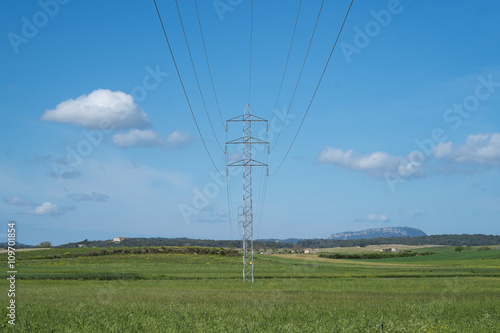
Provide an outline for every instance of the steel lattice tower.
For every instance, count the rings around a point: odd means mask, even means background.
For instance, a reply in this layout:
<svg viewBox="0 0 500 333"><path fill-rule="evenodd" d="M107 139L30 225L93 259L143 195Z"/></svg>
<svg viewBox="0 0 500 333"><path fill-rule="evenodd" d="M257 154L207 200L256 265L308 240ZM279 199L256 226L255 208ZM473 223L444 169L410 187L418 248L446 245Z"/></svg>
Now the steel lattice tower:
<svg viewBox="0 0 500 333"><path fill-rule="evenodd" d="M252 166L263 166L267 167L267 164L257 161L252 158L252 145L259 144L268 145L268 142L252 137L252 122L266 122L266 131L268 130L267 121L265 119L252 115L250 111L250 107L247 103L243 115L229 119L226 123L226 132L228 131L228 122L242 122L243 126L243 137L230 141L226 142L226 154L228 144L239 144L243 145L242 159L228 164L226 170L226 176L228 176L227 168L231 166L243 166L243 219L242 223L243 235L242 243L243 251L243 281L254 281L254 272L253 268L254 264L253 251L253 210L252 187Z"/></svg>

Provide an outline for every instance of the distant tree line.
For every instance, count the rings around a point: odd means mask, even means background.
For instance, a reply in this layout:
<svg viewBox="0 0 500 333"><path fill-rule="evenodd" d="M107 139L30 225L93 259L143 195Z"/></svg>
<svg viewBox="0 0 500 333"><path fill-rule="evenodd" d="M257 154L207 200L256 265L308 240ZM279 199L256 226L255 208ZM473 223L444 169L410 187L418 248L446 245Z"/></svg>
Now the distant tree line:
<svg viewBox="0 0 500 333"><path fill-rule="evenodd" d="M477 234L464 234L460 235L436 235L412 237L396 237L365 239L347 240L321 239L314 239L300 240L295 243L276 241L255 241L254 246L257 251L262 251L286 248L293 248L299 250L306 248L354 247L358 246L362 247L370 245L395 244L412 245L436 245L459 246L477 246L500 245L500 236ZM88 247L125 247L180 246L215 247L234 248L241 248L242 245L240 240L216 240L200 239L178 238L127 238L119 242L113 242L113 240L97 241L90 241L86 239L80 242L70 243L57 246L59 248Z"/></svg>
<svg viewBox="0 0 500 333"><path fill-rule="evenodd" d="M48 254L44 256L38 256L34 259L54 259L67 258L84 257L129 254L151 254L156 253L179 254L189 254L210 255L233 256L241 256L240 252L234 249L203 247L193 247L150 247L138 248L140 247L132 248L121 248L93 250L85 253L79 253L65 252L63 255L59 253Z"/></svg>
<svg viewBox="0 0 500 333"><path fill-rule="evenodd" d="M369 245L395 244L412 245L435 245L458 246L473 246L500 245L500 236L477 234L445 235L435 235L412 237L399 237L377 238L369 239L347 240L316 239L299 241L299 244L303 247L325 248L334 247L348 247L359 246L363 247Z"/></svg>
<svg viewBox="0 0 500 333"><path fill-rule="evenodd" d="M16 243L15 248L18 249L30 248L34 248L34 246L30 245L28 245L20 243ZM6 242L2 242L4 243L0 243L0 248L5 249L9 248L8 247L8 243Z"/></svg>
<svg viewBox="0 0 500 333"><path fill-rule="evenodd" d="M47 241L43 241L45 242L42 242L38 245L34 246L32 245L28 245L20 243L16 243L15 248L18 249L38 248L51 248L52 246L51 242ZM7 249L8 247L8 243L4 242L6 243L0 243L0 248Z"/></svg>
<svg viewBox="0 0 500 333"><path fill-rule="evenodd" d="M435 252L430 252L410 252L390 253L376 252L368 253L352 254L330 253L325 253L319 254L319 257L327 258L332 259L380 259L402 257L407 257L420 256L431 255Z"/></svg>
<svg viewBox="0 0 500 333"><path fill-rule="evenodd" d="M115 242L112 240L106 240L102 241L98 240L93 240L89 241L88 239L78 242L70 243L57 246L59 248L90 247L135 247L180 246L209 247L217 247L236 248L241 245L241 241L224 240L220 241L216 240L206 240L182 238L126 238L119 242Z"/></svg>
<svg viewBox="0 0 500 333"><path fill-rule="evenodd" d="M236 248L241 248L242 244L241 240L216 240L200 239L178 238L127 238L119 242L115 242L112 240L106 240L102 241L98 240L90 240L86 239L82 241L55 246L58 248L91 247L139 247L170 246L183 246L187 247L191 246L200 247L213 247ZM293 248L298 246L297 244L271 241L254 241L254 247L259 250L282 248Z"/></svg>

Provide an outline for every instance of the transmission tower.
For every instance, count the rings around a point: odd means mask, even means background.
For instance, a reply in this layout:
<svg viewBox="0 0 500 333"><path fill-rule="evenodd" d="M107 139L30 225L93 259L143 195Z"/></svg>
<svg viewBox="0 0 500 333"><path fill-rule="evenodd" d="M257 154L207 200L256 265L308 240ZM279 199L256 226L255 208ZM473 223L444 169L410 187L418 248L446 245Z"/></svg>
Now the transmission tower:
<svg viewBox="0 0 500 333"><path fill-rule="evenodd" d="M242 221L243 237L242 241L243 253L243 282L249 281L254 282L253 233L253 215L252 182L252 166L267 167L268 165L253 159L252 158L252 145L257 144L267 145L269 149L268 142L252 137L252 122L266 122L266 133L268 129L267 120L251 114L250 109L250 105L246 104L243 115L232 118L226 121L226 133L228 130L228 124L231 122L242 122L243 128L243 137L226 142L226 154L228 144L235 144L243 146L242 159L228 164L226 168L226 176L228 176L228 167L237 166L243 167L243 216Z"/></svg>

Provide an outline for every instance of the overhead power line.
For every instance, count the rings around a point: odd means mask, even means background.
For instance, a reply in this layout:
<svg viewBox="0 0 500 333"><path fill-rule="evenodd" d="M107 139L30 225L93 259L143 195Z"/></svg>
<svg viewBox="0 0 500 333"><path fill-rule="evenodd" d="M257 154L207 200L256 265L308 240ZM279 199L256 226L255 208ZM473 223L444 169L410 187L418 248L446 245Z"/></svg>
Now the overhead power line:
<svg viewBox="0 0 500 333"><path fill-rule="evenodd" d="M221 146L218 139L214 129L212 123L205 101L199 81L194 63L190 49L187 37L183 23L180 11L177 0L175 0L175 2L180 22L187 48L190 60L193 70L197 84L198 89L201 97L205 112L207 116L212 132L221 151L222 152L224 151Z"/></svg>
<svg viewBox="0 0 500 333"><path fill-rule="evenodd" d="M283 159L276 170L271 176L274 176L279 170L283 164L290 152L305 120L318 90L323 78L330 61L339 39L350 11L353 4L354 0L351 0L351 2L348 9L334 44L328 58L322 73L318 82L316 86L315 90L304 115L297 131Z"/></svg>
<svg viewBox="0 0 500 333"><path fill-rule="evenodd" d="M233 239L233 211L231 199L232 197L231 190L230 177L227 176L225 177L226 181L226 187L227 201L228 207L229 223L230 229L231 239ZM226 166L229 162L229 161L227 153L226 152L225 158Z"/></svg>
<svg viewBox="0 0 500 333"><path fill-rule="evenodd" d="M197 0L194 1L195 4L196 12L201 35L204 52L209 74L214 95L218 111L219 114L222 127L225 128L224 121L221 112L217 96L210 66L207 52L205 43L204 36L198 9Z"/></svg>
<svg viewBox="0 0 500 333"><path fill-rule="evenodd" d="M261 179L259 189L259 194L257 202L258 202L257 215L256 213L257 218L256 220L257 222L257 230L256 237L258 238L260 234L260 229L262 221L264 208L266 197L268 178L269 178L266 172L265 176L262 176L261 175ZM262 175L264 175L264 172L262 172ZM262 179L264 177L266 178Z"/></svg>
<svg viewBox="0 0 500 333"><path fill-rule="evenodd" d="M294 39L298 22L300 12L302 4L302 0L300 0L294 27L290 44L287 57L285 64L284 70L281 81L276 100L273 110L270 122L272 124L275 114L275 113L282 89L288 65Z"/></svg>
<svg viewBox="0 0 500 333"><path fill-rule="evenodd" d="M265 201L267 190L268 177L268 173L261 173L258 196L257 203L258 201L257 210L257 238L260 233L260 228L262 220ZM294 26L286 60L277 96L275 104L273 110L270 123L272 124L275 114L281 93L283 85L287 70L292 48L300 14L301 9L302 5L302 0L300 0L298 8ZM265 154L264 163L268 164L269 154ZM268 133L266 130L266 142L268 139Z"/></svg>
<svg viewBox="0 0 500 333"><path fill-rule="evenodd" d="M322 10L324 4L324 0L323 0L320 7L314 28L311 36L305 57L295 86L286 114L279 132L277 137L272 148L271 147L271 152L273 151L276 146L284 127L290 110L294 100L299 84L302 75L308 56L312 43L315 33L319 20Z"/></svg>
<svg viewBox="0 0 500 333"><path fill-rule="evenodd" d="M254 5L253 0L251 2L251 8L250 27L250 40L249 59L249 81L248 100L248 104L251 105L251 82L252 62L252 53L253 33L253 9Z"/></svg>
<svg viewBox="0 0 500 333"><path fill-rule="evenodd" d="M217 167L209 151L195 116L184 85L179 69L175 60L174 54L167 35L166 30L164 26L162 18L157 5L156 0L153 0L155 5L159 20L161 24L164 35L170 52L175 68L181 84L182 88L184 94L193 119L205 149L212 164L217 171L221 176L224 176Z"/></svg>

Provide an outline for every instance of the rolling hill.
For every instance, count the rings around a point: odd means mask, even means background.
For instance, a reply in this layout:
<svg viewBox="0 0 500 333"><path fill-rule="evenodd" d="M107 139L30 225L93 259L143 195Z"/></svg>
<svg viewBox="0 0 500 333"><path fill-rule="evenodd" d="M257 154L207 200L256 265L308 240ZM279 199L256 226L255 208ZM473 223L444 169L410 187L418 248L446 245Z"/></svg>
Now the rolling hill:
<svg viewBox="0 0 500 333"><path fill-rule="evenodd" d="M410 237L427 236L426 233L419 229L407 227L384 227L380 228L376 228L366 229L361 231L351 232L353 231L331 234L327 239L341 240L364 239L380 238L393 237Z"/></svg>

